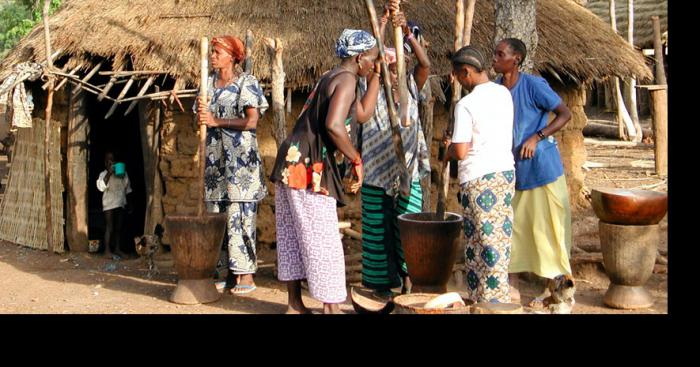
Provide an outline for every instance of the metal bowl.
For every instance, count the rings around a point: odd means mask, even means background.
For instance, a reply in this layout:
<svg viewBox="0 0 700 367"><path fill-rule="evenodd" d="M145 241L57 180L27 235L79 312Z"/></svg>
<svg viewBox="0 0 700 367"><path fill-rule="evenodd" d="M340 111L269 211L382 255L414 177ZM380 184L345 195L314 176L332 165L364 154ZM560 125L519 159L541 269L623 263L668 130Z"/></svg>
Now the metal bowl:
<svg viewBox="0 0 700 367"><path fill-rule="evenodd" d="M610 188L597 188L592 190L591 194L592 200L592 205L596 215L602 222L621 225L649 225L658 224L666 214L667 208L668 197L667 193L645 190Z"/></svg>

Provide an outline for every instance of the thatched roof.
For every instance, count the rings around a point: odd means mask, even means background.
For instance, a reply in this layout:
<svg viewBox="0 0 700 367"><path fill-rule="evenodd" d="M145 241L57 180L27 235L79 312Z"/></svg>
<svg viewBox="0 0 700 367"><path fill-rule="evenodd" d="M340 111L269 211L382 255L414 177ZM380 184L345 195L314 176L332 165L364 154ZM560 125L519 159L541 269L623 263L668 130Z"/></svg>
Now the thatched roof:
<svg viewBox="0 0 700 367"><path fill-rule="evenodd" d="M73 64L78 59L94 61L96 56L113 60L116 65L129 61L133 70L163 70L192 84L197 84L198 62L198 38L231 33L244 39L246 29L251 29L256 38L253 54L255 66L254 73L262 79L270 78L269 60L262 42L263 37L279 37L285 45L284 61L288 87L298 88L310 86L321 73L337 63L333 50L335 39L345 27L370 29L363 1L279 0L236 1L226 0L80 0L69 0L51 19L52 47L70 56ZM634 75L641 79L652 77L644 62L643 57L612 32L605 23L583 7L570 0L538 0L538 20L539 44L534 66L543 74L553 70L563 77L572 76L575 81L583 82L615 75L623 77ZM404 5L407 15L421 24L431 45L430 53L436 74L447 75L451 69L446 56L453 44L454 0L422 1L414 0ZM30 59L45 60L43 29L38 25L0 64L0 80L14 63ZM491 1L477 1L472 43L490 53L493 45L494 25L493 5ZM382 0L376 0L376 6L384 5Z"/></svg>
<svg viewBox="0 0 700 367"><path fill-rule="evenodd" d="M633 33L634 37L634 43L637 47L644 48L653 48L653 29L651 17L655 15L659 16L661 33L666 32L668 28L668 5L666 0L635 0L633 5L634 15ZM618 0L615 2L616 20L618 32L625 40L627 39L628 15L628 0ZM588 0L586 7L599 17L610 26L609 0Z"/></svg>

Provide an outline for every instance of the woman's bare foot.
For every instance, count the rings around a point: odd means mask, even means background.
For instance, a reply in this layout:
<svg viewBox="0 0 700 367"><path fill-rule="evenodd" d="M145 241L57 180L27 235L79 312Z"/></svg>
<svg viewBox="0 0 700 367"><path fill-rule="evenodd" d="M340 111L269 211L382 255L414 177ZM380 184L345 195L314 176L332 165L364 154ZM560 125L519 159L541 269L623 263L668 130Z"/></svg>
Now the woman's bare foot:
<svg viewBox="0 0 700 367"><path fill-rule="evenodd" d="M286 314L312 314L311 310L307 309L304 304L298 305L293 305L289 304L287 309L285 313Z"/></svg>
<svg viewBox="0 0 700 367"><path fill-rule="evenodd" d="M323 314L343 314L343 313L340 309L338 304L330 304L324 303L323 310Z"/></svg>

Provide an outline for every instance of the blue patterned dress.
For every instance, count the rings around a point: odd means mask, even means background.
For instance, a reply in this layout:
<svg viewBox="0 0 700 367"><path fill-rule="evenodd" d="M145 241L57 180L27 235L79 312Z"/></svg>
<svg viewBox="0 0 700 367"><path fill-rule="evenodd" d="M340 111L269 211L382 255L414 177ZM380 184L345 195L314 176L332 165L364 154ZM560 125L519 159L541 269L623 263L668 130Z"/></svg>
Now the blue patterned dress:
<svg viewBox="0 0 700 367"><path fill-rule="evenodd" d="M257 271L256 246L256 216L259 202L268 194L264 179L264 166L259 152L255 130L244 131L225 128L207 128L205 175L205 199L208 211L214 213L227 213L229 218L225 240L228 246L228 266L234 274L251 274ZM209 109L218 119L234 119L245 118L245 109L249 107L257 108L260 116L267 110L268 104L258 81L253 75L241 73L235 81L222 88L215 88L216 74L210 76L208 85L211 98Z"/></svg>

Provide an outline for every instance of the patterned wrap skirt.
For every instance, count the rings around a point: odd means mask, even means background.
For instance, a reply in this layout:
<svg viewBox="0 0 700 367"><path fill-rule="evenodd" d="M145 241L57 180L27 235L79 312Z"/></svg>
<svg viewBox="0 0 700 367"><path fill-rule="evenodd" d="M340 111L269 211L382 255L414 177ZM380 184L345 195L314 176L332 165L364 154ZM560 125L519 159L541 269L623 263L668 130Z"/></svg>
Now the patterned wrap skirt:
<svg viewBox="0 0 700 367"><path fill-rule="evenodd" d="M292 189L285 185L276 183L275 205L278 267L278 277L279 281L307 280L310 292L313 298L324 303L343 303L347 297L344 254L337 221L336 200L332 197L307 190Z"/></svg>
<svg viewBox="0 0 700 367"><path fill-rule="evenodd" d="M368 288L383 291L402 286L402 278L408 275L404 254L402 249L397 217L402 214L422 212L422 190L418 180L412 182L409 198L399 195L397 199L389 195L381 188L363 184L361 191L362 199L362 285Z"/></svg>
<svg viewBox="0 0 700 367"><path fill-rule="evenodd" d="M228 218L224 242L227 248L228 259L227 260L228 268L234 274L254 274L257 269L256 244L256 225L258 202L212 202L210 201L206 203L207 211L211 213L226 213Z"/></svg>
<svg viewBox="0 0 700 367"><path fill-rule="evenodd" d="M511 247L511 238L513 231L513 214L512 201L514 197L515 185L514 170L488 174L462 184L460 195L460 199L464 212L464 231L467 242L465 248L467 276L467 287L469 299L475 302L507 303L511 302L508 280L508 270Z"/></svg>

